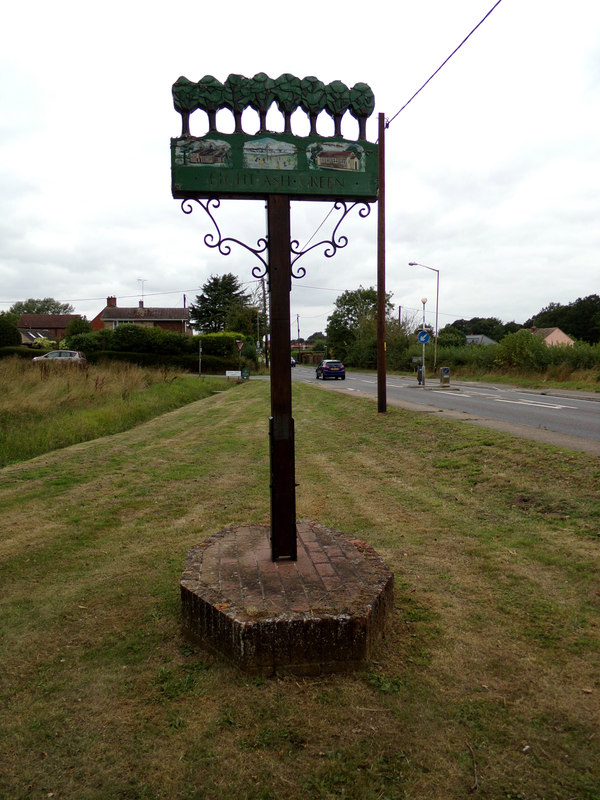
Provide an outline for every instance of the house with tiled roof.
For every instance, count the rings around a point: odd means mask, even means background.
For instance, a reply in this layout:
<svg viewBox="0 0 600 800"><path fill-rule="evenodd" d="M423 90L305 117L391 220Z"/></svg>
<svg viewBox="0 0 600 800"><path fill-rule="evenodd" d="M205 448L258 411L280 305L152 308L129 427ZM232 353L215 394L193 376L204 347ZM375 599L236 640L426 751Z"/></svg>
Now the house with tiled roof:
<svg viewBox="0 0 600 800"><path fill-rule="evenodd" d="M26 313L20 315L17 325L23 344L32 344L36 339L45 338L59 342L66 337L66 329L70 322L75 319L81 319L81 315L73 314L40 314Z"/></svg>
<svg viewBox="0 0 600 800"><path fill-rule="evenodd" d="M530 329L534 335L539 336L547 346L572 346L576 343L571 337L564 333L559 327L538 328L534 327Z"/></svg>
<svg viewBox="0 0 600 800"><path fill-rule="evenodd" d="M92 330L97 331L105 329L113 329L122 324L135 324L147 327L157 327L164 330L192 336L193 332L190 326L189 311L188 307L178 308L153 308L144 306L144 300L139 301L138 307L117 307L117 297L108 296L106 307L90 321Z"/></svg>
<svg viewBox="0 0 600 800"><path fill-rule="evenodd" d="M476 335L472 334L470 335L466 335L466 345L488 345L497 344L497 342L486 335L478 334Z"/></svg>

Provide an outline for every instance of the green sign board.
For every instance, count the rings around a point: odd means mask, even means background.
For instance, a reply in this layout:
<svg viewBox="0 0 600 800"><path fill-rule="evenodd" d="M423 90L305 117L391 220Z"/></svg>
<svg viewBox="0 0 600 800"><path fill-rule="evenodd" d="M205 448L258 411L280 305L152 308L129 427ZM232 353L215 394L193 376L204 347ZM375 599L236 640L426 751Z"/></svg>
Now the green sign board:
<svg viewBox="0 0 600 800"><path fill-rule="evenodd" d="M348 198L377 200L377 145L364 141L355 141L315 136L303 138L269 132L253 136L234 134L211 134L201 138L183 137L171 140L172 192L175 198L218 195L222 197L263 196L274 193L301 195L308 199Z"/></svg>
<svg viewBox="0 0 600 800"><path fill-rule="evenodd" d="M224 85L209 76L194 84L181 77L173 87L175 107L182 116L182 136L171 139L172 194L176 198L263 198L271 194L286 194L304 199L325 200L354 199L368 202L377 200L378 178L378 145L365 139L365 124L375 102L368 86L358 83L351 91L338 80L326 86L313 78L300 80L288 74L274 81L261 74L253 79L230 75ZM209 116L209 132L200 138L189 133L189 114L198 109L204 110ZM292 135L290 115L299 108L305 110L311 122L311 134L303 137ZM246 107L255 108L260 114L260 131L252 136L241 129L241 112ZM285 117L285 132L266 131L266 111L275 101ZM232 110L236 121L235 133L225 134L216 130L216 111L225 108ZM359 121L358 140L350 140L341 136L341 121L346 110ZM322 109L333 117L335 130L331 137L317 134L316 120Z"/></svg>

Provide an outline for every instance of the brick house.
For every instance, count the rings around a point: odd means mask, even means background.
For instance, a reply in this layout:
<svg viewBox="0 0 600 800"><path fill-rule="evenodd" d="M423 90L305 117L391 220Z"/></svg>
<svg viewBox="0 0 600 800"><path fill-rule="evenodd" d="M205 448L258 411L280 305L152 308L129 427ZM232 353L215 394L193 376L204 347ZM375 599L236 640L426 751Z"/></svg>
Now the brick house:
<svg viewBox="0 0 600 800"><path fill-rule="evenodd" d="M97 315L91 321L92 330L97 331L105 329L115 329L119 324L132 323L147 327L158 327L164 330L192 336L193 332L189 320L189 309L185 307L181 308L146 308L143 301L139 301L139 306L125 308L117 306L117 298L109 295L106 307Z"/></svg>
<svg viewBox="0 0 600 800"><path fill-rule="evenodd" d="M69 323L75 319L81 319L81 315L73 314L26 314L20 314L17 326L23 344L30 344L37 339L41 338L45 338L56 341L58 344L66 335L66 329Z"/></svg>

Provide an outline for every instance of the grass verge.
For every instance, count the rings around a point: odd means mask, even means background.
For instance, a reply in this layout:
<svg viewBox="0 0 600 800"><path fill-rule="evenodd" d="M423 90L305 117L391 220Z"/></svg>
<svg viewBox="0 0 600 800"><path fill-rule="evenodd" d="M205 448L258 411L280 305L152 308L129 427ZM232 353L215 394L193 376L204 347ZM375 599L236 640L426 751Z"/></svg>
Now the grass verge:
<svg viewBox="0 0 600 800"><path fill-rule="evenodd" d="M0 360L0 467L69 445L125 430L158 415L204 397L231 385L220 379L203 379L169 370L142 368L126 363L108 363L83 369L76 365L39 364L14 357Z"/></svg>
<svg viewBox="0 0 600 800"><path fill-rule="evenodd" d="M478 779L477 797L499 800L597 800L599 741L599 597L600 459L396 409L378 416L373 403L294 384L298 515L367 539L395 570L397 590L392 630L364 672L316 679L254 680L190 646L180 634L178 586L185 554L190 545L230 525L269 521L268 383L256 381L191 404L123 432L7 466L0 471L0 532L2 669L0 675L0 796L18 800L31 798L220 800L226 798L294 800L464 798Z"/></svg>

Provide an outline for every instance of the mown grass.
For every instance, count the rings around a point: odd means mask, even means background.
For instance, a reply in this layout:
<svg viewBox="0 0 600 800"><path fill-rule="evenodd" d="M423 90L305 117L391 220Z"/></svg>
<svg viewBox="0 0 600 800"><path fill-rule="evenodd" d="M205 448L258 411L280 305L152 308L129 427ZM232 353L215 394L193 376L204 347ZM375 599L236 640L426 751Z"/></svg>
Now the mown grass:
<svg viewBox="0 0 600 800"><path fill-rule="evenodd" d="M478 780L476 796L498 800L596 800L600 796L599 759L600 459L396 408L378 416L374 403L294 384L298 515L367 539L389 563L396 575L396 598L391 630L364 672L307 679L254 679L189 645L180 630L178 585L187 548L229 525L269 521L268 384L252 381L116 434L7 466L0 471L0 529L2 670L0 674L0 796L11 798L202 798L402 800L464 798Z"/></svg>
<svg viewBox="0 0 600 800"><path fill-rule="evenodd" d="M210 395L213 391L225 388L225 380L203 379L169 370L141 368L132 364L108 363L81 368L77 365L40 364L13 357L0 360L0 467L62 447L128 429L151 418L190 402Z"/></svg>

